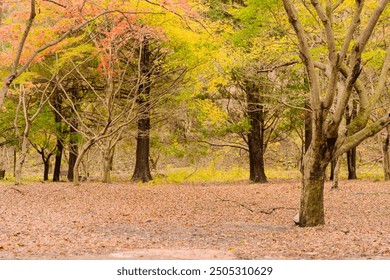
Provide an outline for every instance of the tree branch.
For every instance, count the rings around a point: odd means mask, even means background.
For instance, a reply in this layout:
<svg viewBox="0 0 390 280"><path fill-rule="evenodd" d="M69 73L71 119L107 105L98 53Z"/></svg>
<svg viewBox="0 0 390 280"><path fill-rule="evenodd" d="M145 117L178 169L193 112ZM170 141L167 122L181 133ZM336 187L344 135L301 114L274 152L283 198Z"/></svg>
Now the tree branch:
<svg viewBox="0 0 390 280"><path fill-rule="evenodd" d="M314 66L314 62L309 49L307 38L306 34L300 21L296 10L292 4L290 0L283 0L283 4L288 16L290 22L294 29L298 39L300 54L301 58L303 62L306 67L309 80L311 88L310 89L311 95L310 93L311 106L314 111L318 111L321 109L320 94L320 90L319 79L315 70Z"/></svg>
<svg viewBox="0 0 390 280"><path fill-rule="evenodd" d="M374 123L368 126L356 133L350 136L346 137L340 145L339 144L340 148L337 149L334 156L336 159L339 155L340 156L348 151L353 148L357 146L363 141L379 132L385 127L389 125L390 125L390 110L385 116L378 120Z"/></svg>

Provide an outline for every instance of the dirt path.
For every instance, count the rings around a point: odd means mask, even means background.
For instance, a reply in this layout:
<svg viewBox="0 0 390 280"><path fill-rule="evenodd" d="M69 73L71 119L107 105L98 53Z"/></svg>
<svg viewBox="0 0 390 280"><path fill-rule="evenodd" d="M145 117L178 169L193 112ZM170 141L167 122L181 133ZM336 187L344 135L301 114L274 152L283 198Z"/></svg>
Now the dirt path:
<svg viewBox="0 0 390 280"><path fill-rule="evenodd" d="M390 183L374 183L366 181L340 182L340 190L334 191L327 184L325 195L327 225L319 227L303 229L295 226L292 219L298 211L299 199L299 181L284 181L260 185L243 183L140 186L128 183L118 183L109 185L97 183L85 183L78 187L68 183L40 183L20 186L0 185L0 259L390 259Z"/></svg>

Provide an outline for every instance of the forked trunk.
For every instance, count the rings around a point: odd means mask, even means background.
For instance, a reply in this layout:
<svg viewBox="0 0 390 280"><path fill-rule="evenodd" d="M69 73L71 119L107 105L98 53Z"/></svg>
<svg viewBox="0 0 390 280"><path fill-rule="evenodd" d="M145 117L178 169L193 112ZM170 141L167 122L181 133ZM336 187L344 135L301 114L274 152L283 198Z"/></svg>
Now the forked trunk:
<svg viewBox="0 0 390 280"><path fill-rule="evenodd" d="M88 140L82 147L77 157L72 171L73 175L73 181L74 185L78 186L81 178L79 171L79 168L82 161L86 153L89 149L95 142L92 140Z"/></svg>
<svg viewBox="0 0 390 280"><path fill-rule="evenodd" d="M51 154L49 154L47 158L44 158L44 156L42 156L43 161L44 165L44 181L48 181L49 179L50 162Z"/></svg>

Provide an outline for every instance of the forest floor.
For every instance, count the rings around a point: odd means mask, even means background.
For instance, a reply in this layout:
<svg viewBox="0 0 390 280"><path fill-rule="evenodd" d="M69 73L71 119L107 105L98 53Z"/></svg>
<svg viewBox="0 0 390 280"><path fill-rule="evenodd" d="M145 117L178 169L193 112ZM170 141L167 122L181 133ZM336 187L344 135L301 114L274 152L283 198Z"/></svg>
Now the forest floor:
<svg viewBox="0 0 390 280"><path fill-rule="evenodd" d="M386 259L390 260L390 184L384 182L358 181L341 181L339 190L331 190L329 182L325 186L326 225L312 228L301 228L294 225L293 219L299 209L299 181L275 181L265 184L250 184L246 182L163 185L142 185L130 183L83 183L77 187L70 183L36 183L17 186L6 184L0 184L0 259Z"/></svg>

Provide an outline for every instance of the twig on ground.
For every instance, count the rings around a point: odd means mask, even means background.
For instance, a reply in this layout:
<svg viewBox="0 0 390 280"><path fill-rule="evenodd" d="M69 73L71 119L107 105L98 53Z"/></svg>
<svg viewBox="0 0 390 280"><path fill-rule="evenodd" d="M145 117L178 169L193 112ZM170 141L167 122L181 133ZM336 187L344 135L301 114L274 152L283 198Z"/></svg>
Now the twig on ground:
<svg viewBox="0 0 390 280"><path fill-rule="evenodd" d="M232 200L224 199L216 195L215 193L211 192L216 198L224 202L230 202L242 207L246 209L251 212L254 212L254 210L243 204L237 201Z"/></svg>
<svg viewBox="0 0 390 280"><path fill-rule="evenodd" d="M10 187L10 189L14 190L23 195L26 194L24 192L14 187Z"/></svg>

